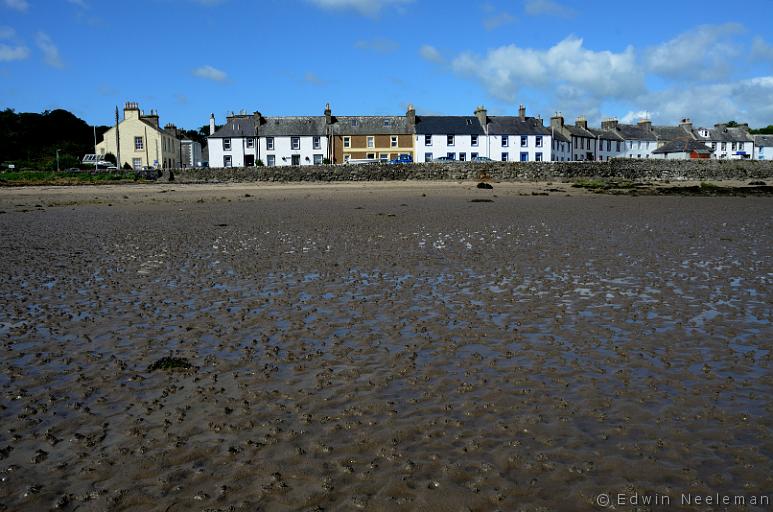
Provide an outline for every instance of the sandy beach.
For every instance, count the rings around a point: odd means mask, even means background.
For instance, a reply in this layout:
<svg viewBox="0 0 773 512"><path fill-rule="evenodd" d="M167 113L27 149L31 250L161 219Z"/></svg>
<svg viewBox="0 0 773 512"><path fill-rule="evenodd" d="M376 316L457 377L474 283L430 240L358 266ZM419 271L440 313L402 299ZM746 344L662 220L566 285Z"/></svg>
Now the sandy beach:
<svg viewBox="0 0 773 512"><path fill-rule="evenodd" d="M769 497L773 486L773 371L771 367L773 254L773 199L769 197L623 197L599 195L561 183L493 183L493 190L479 190L473 182L177 185L0 188L1 303L0 510L477 511L602 510L598 496L668 496L678 505L681 494ZM167 370L150 367L164 356L188 360L191 368ZM727 510L770 510L766 507L731 507ZM687 510L712 510L704 505L679 506Z"/></svg>

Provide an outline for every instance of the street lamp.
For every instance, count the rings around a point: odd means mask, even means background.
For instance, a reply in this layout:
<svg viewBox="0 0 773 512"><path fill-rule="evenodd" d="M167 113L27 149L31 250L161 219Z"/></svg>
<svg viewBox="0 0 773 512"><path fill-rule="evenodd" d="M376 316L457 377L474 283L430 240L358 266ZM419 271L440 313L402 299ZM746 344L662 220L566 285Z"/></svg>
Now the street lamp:
<svg viewBox="0 0 773 512"><path fill-rule="evenodd" d="M61 171L60 170L59 159L59 155L60 149L56 149L56 153L57 167L57 172Z"/></svg>

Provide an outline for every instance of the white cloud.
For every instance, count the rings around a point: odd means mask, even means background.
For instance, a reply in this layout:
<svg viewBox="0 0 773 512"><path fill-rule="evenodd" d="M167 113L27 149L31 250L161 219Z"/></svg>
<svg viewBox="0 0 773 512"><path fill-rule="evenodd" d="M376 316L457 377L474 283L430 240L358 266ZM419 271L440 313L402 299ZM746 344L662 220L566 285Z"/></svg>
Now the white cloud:
<svg viewBox="0 0 773 512"><path fill-rule="evenodd" d="M606 97L613 98L628 97L644 91L644 75L638 67L634 50L631 46L619 54L608 51L591 51L583 47L583 40L574 36L570 36L547 50L539 50L509 45L489 50L485 56L464 52L453 60L452 69L459 74L472 77L480 81L492 95L505 101L513 102L518 89L524 86L545 88L565 85L573 87L577 91L597 98Z"/></svg>
<svg viewBox="0 0 773 512"><path fill-rule="evenodd" d="M321 8L330 9L342 9L340 10L352 9L362 15L367 16L374 17L378 15L382 9L388 6L394 6L398 7L412 2L414 0L307 0Z"/></svg>
<svg viewBox="0 0 773 512"><path fill-rule="evenodd" d="M12 27L4 26L0 26L0 39L9 39L14 37L16 33L14 29Z"/></svg>
<svg viewBox="0 0 773 512"><path fill-rule="evenodd" d="M386 38L377 38L370 40L360 40L355 43L355 48L372 51L379 53L392 53L399 49L399 45L396 41Z"/></svg>
<svg viewBox="0 0 773 512"><path fill-rule="evenodd" d="M429 61L437 63L443 63L444 59L440 53L437 49L430 45L423 45L419 52L422 58Z"/></svg>
<svg viewBox="0 0 773 512"><path fill-rule="evenodd" d="M692 30L685 32L670 40L651 48L646 52L645 61L648 70L654 73L667 78L693 80L717 80L726 79L732 70L732 63L739 52L738 48L729 38L743 31L743 26L737 23L727 23L720 25L702 25Z"/></svg>
<svg viewBox="0 0 773 512"><path fill-rule="evenodd" d="M45 63L50 66L56 68L63 68L64 65L60 55L59 50L50 37L50 36L43 32L37 32L35 40L37 45L43 54Z"/></svg>
<svg viewBox="0 0 773 512"><path fill-rule="evenodd" d="M760 37L756 37L753 42L752 47L752 57L767 60L773 63L773 46L768 44Z"/></svg>
<svg viewBox="0 0 773 512"><path fill-rule="evenodd" d="M527 0L524 7L526 13L533 16L542 15L555 16L567 18L573 17L576 14L574 10L557 2L550 0Z"/></svg>
<svg viewBox="0 0 773 512"><path fill-rule="evenodd" d="M26 0L4 0L4 4L9 8L22 12L26 12L30 6Z"/></svg>
<svg viewBox="0 0 773 512"><path fill-rule="evenodd" d="M651 113L647 111L630 111L623 116L619 119L620 123L625 124L636 124L639 120L643 119L647 119L651 118Z"/></svg>
<svg viewBox="0 0 773 512"><path fill-rule="evenodd" d="M23 60L29 57L29 49L24 46L11 46L4 44L0 44L0 62L6 62L18 60Z"/></svg>
<svg viewBox="0 0 773 512"><path fill-rule="evenodd" d="M193 74L197 77L215 81L219 81L221 82L227 80L227 74L224 72L209 65L205 65L200 67L193 70Z"/></svg>

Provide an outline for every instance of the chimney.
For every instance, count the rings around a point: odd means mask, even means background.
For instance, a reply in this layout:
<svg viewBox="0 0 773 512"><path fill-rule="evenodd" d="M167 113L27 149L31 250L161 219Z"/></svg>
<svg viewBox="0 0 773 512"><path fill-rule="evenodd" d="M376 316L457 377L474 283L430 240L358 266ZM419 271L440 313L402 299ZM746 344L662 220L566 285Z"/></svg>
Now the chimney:
<svg viewBox="0 0 773 512"><path fill-rule="evenodd" d="M519 117L521 120L525 120L526 114L526 110L524 105L522 103L519 107Z"/></svg>
<svg viewBox="0 0 773 512"><path fill-rule="evenodd" d="M138 103L134 102L126 102L124 109L124 119L139 119L140 115L140 111Z"/></svg>
<svg viewBox="0 0 773 512"><path fill-rule="evenodd" d="M583 129L587 130L587 120L585 116L578 116L575 122L575 126L583 128Z"/></svg>
<svg viewBox="0 0 773 512"><path fill-rule="evenodd" d="M178 139L178 131L177 126L171 123L166 123L168 124L164 126L164 130L174 137Z"/></svg>
<svg viewBox="0 0 773 512"><path fill-rule="evenodd" d="M407 108L407 110L406 115L409 126L415 126L416 122L416 115L414 106L410 103Z"/></svg>
<svg viewBox="0 0 773 512"><path fill-rule="evenodd" d="M487 109L482 105L478 106L474 113L474 114L478 119L485 132L487 128Z"/></svg>
<svg viewBox="0 0 773 512"><path fill-rule="evenodd" d="M332 124L332 112L331 108L330 103L326 103L324 114L326 119L326 125L329 125L328 126Z"/></svg>
<svg viewBox="0 0 773 512"><path fill-rule="evenodd" d="M149 115L147 115L141 114L140 118L147 121L151 123L155 128L160 129L159 121L159 117L156 110L151 110Z"/></svg>
<svg viewBox="0 0 773 512"><path fill-rule="evenodd" d="M557 112L551 117L550 124L552 129L560 132L564 126L564 118L561 113Z"/></svg>
<svg viewBox="0 0 773 512"><path fill-rule="evenodd" d="M611 117L603 120L601 124L602 130L609 131L616 131L618 127L618 122L617 118Z"/></svg>
<svg viewBox="0 0 773 512"><path fill-rule="evenodd" d="M215 133L215 125L216 127L214 113L211 113L209 123L209 134L212 135Z"/></svg>
<svg viewBox="0 0 773 512"><path fill-rule="evenodd" d="M652 127L651 119L647 119L643 118L639 120L638 124L639 126L651 131Z"/></svg>
<svg viewBox="0 0 773 512"><path fill-rule="evenodd" d="M681 120L680 125L684 130L688 132L692 132L693 126L691 119L687 118L685 118Z"/></svg>

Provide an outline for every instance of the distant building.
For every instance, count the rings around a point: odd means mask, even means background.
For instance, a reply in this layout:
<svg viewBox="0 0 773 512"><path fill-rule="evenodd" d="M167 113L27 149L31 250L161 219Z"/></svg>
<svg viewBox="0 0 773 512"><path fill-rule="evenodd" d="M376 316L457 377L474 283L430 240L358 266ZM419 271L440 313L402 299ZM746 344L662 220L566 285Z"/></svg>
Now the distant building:
<svg viewBox="0 0 773 512"><path fill-rule="evenodd" d="M527 117L525 106L519 105L519 116L492 116L488 118L487 128L490 150L490 159L498 161L534 162L549 162L552 157L552 138L551 131L545 127L541 118L535 117Z"/></svg>
<svg viewBox="0 0 773 512"><path fill-rule="evenodd" d="M186 137L182 136L180 139L181 153L181 167L188 168L201 167L203 161L202 148L201 144Z"/></svg>
<svg viewBox="0 0 773 512"><path fill-rule="evenodd" d="M160 128L158 112L151 110L150 114L146 115L141 111L138 104L133 102L126 102L124 109L124 120L119 122L118 129L120 140L120 157L119 168L128 165L135 169L149 167L166 169L180 167L180 142L177 136L177 131L174 125L169 125L164 129ZM103 141L97 145L97 153L101 159L108 153L118 156L119 152L116 143L116 128L112 127L103 136Z"/></svg>
<svg viewBox="0 0 773 512"><path fill-rule="evenodd" d="M563 115L557 114L551 118L551 129L560 134L570 141L571 145L571 153L570 160L577 161L591 161L596 159L596 135L588 129L587 121L585 117L581 116L576 119L575 125L571 125L565 124Z"/></svg>
<svg viewBox="0 0 773 512"><path fill-rule="evenodd" d="M329 138L330 127L328 121L328 116L265 117L257 112L258 152L258 157L266 166L287 166L320 165L329 160L330 151L329 144ZM326 113L330 113L330 108L327 104Z"/></svg>
<svg viewBox="0 0 773 512"><path fill-rule="evenodd" d="M700 141L687 137L679 140L675 140L667 143L656 149L652 153L654 158L678 160L697 159L710 159L713 150Z"/></svg>
<svg viewBox="0 0 773 512"><path fill-rule="evenodd" d="M693 130L694 137L714 150L713 157L719 159L752 159L754 152L754 139L749 132L749 128L747 124L730 127L725 124L715 124L713 128L700 128Z"/></svg>
<svg viewBox="0 0 773 512"><path fill-rule="evenodd" d="M621 157L625 151L625 139L613 129L608 129L611 121L616 121L613 119L606 119L602 124L602 129L590 128L587 129L596 136L596 157L598 161L607 161L611 158Z"/></svg>
<svg viewBox="0 0 773 512"><path fill-rule="evenodd" d="M257 160L257 118L253 115L241 114L228 116L225 124L219 129L215 131L215 116L211 113L210 120L210 134L208 138L209 166L215 168L246 167L255 165Z"/></svg>
<svg viewBox="0 0 773 512"><path fill-rule="evenodd" d="M388 160L404 155L409 155L416 161L414 141L416 117L415 111L410 104L405 116L349 116L331 117L333 135L331 145L332 163L343 163L353 160L369 159L378 160Z"/></svg>
<svg viewBox="0 0 773 512"><path fill-rule="evenodd" d="M773 135L754 135L754 160L773 160Z"/></svg>
<svg viewBox="0 0 773 512"><path fill-rule="evenodd" d="M486 110L480 106L474 116L417 116L415 130L416 162L430 162L437 157L449 157L459 161L468 161L478 157L489 157L489 145L485 129L487 122Z"/></svg>
<svg viewBox="0 0 773 512"><path fill-rule="evenodd" d="M658 141L657 135L653 129L651 122L647 119L641 119L637 125L620 124L616 119L610 119L602 122L602 130L615 133L623 139L622 151L615 156L622 158L633 158L642 159L651 158L653 150L657 149Z"/></svg>

